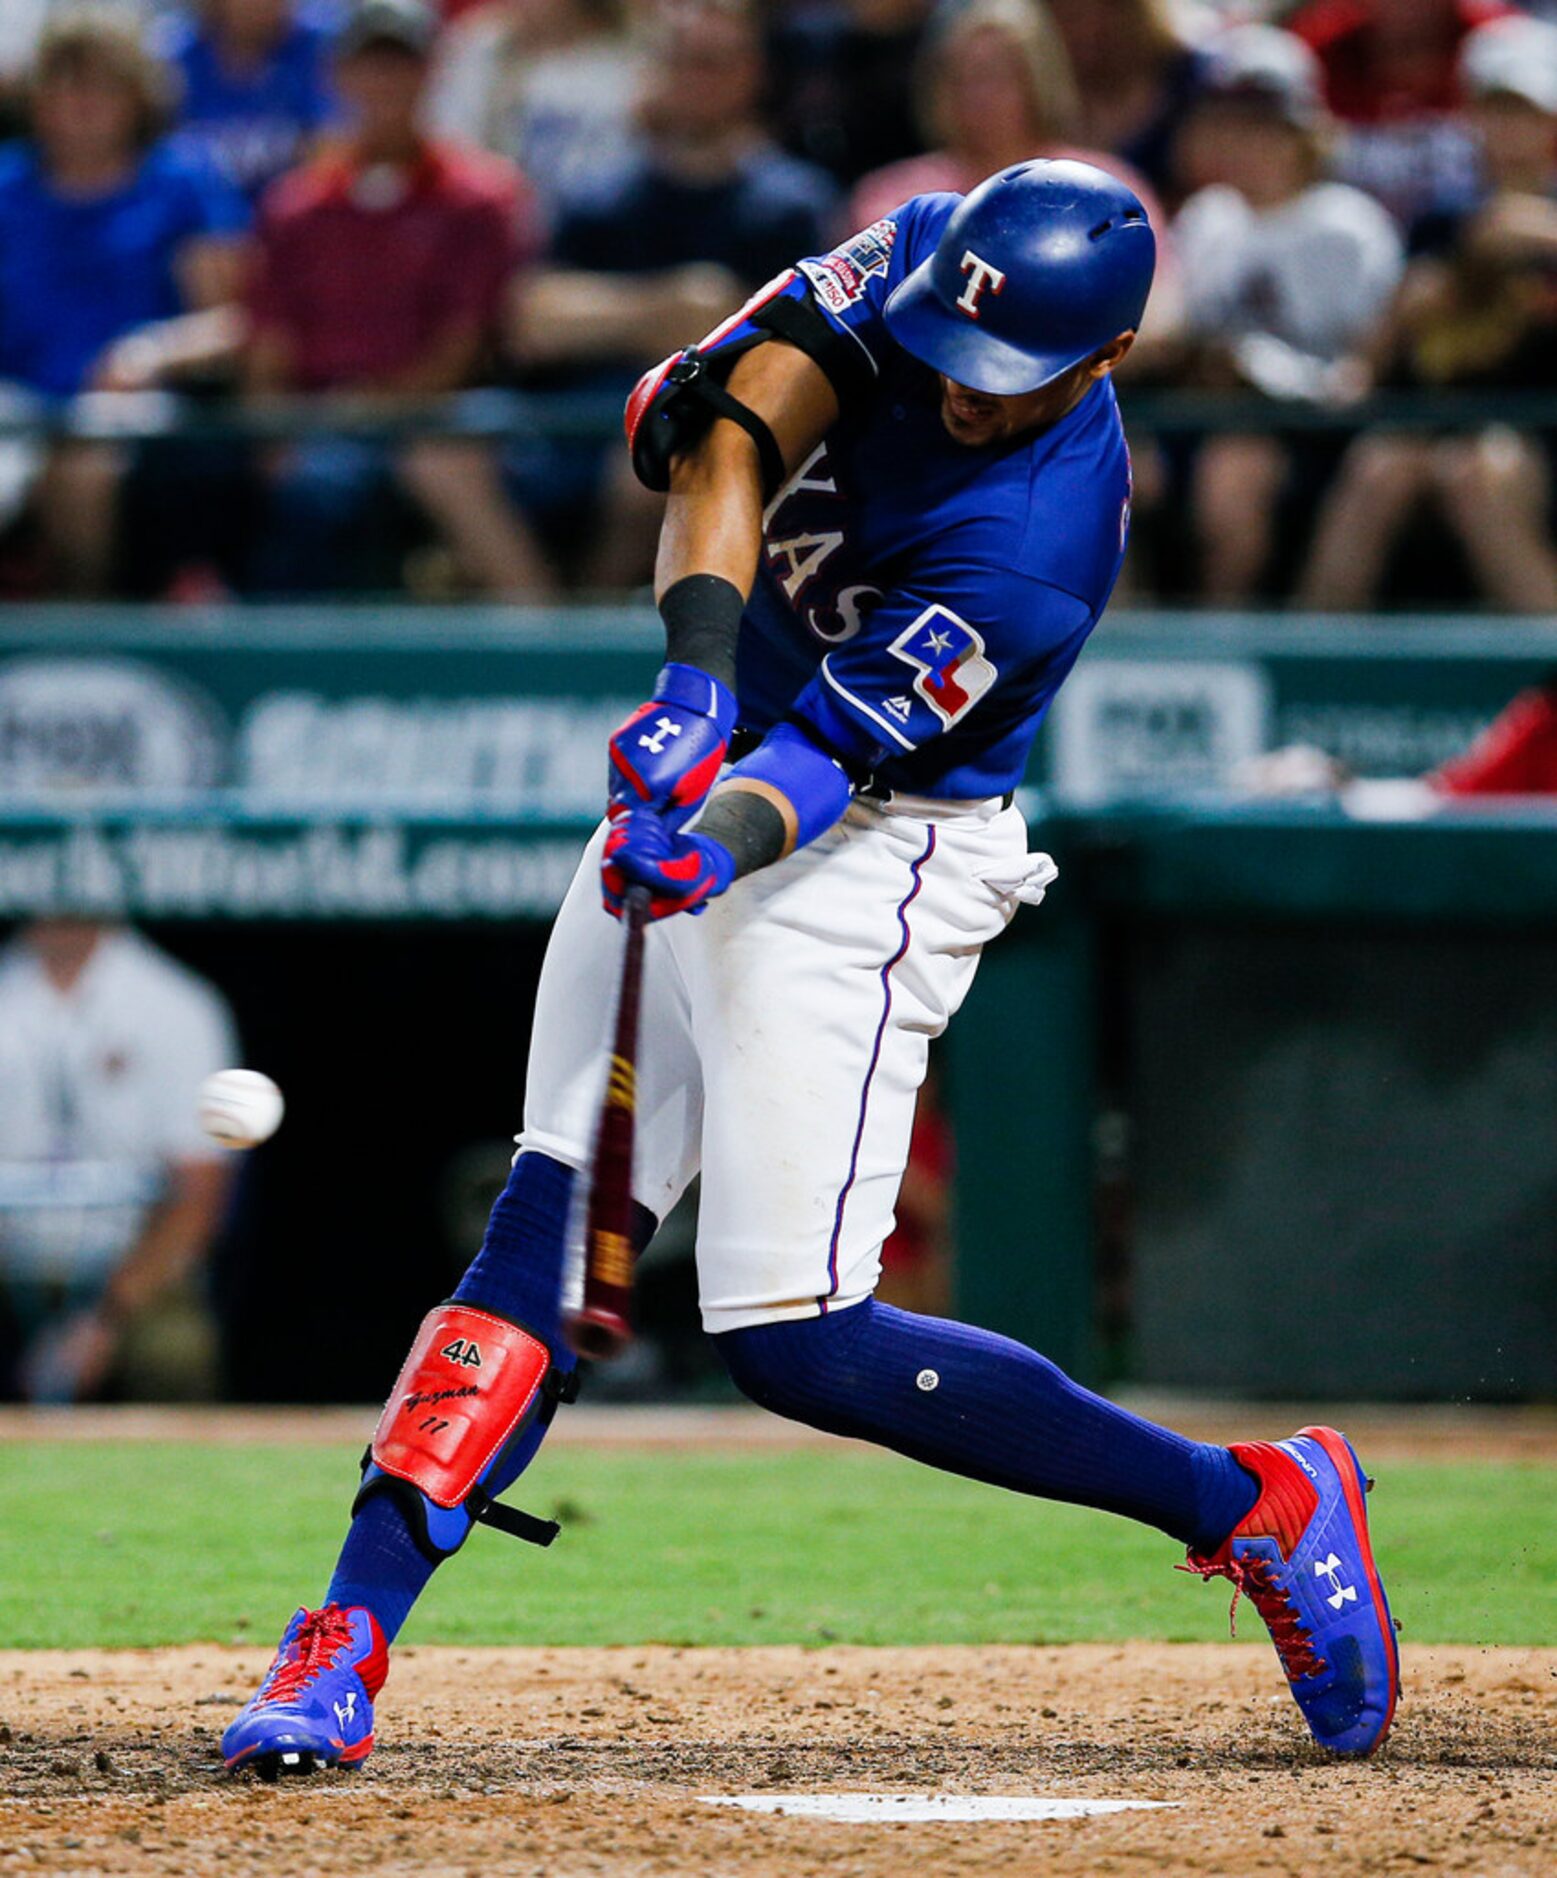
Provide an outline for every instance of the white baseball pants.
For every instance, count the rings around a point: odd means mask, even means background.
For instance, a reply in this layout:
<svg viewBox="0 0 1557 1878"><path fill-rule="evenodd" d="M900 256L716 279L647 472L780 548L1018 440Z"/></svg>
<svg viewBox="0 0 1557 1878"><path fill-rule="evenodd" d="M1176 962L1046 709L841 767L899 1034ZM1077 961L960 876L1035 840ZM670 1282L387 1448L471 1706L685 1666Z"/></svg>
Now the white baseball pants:
<svg viewBox="0 0 1557 1878"><path fill-rule="evenodd" d="M696 1173L702 1174L697 1260L703 1325L714 1333L847 1307L873 1291L894 1212L929 1044L966 998L982 947L1004 929L1021 900L1037 901L1056 870L1046 856L1028 856L1022 814L998 802L947 804L897 796L884 807L861 802L813 845L737 883L700 916L676 915L646 933L634 1197L663 1220ZM538 992L521 1146L581 1169L588 1164L611 1040L622 931L600 904L601 828L589 844L552 932Z"/></svg>

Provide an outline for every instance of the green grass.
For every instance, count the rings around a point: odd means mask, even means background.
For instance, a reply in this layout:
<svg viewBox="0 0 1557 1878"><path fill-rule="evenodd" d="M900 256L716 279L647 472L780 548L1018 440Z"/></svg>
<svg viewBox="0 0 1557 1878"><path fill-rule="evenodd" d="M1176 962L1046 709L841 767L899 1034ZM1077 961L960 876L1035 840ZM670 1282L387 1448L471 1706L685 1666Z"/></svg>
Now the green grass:
<svg viewBox="0 0 1557 1878"><path fill-rule="evenodd" d="M411 1641L482 1644L972 1643L1225 1637L1227 1597L1174 1572L1173 1544L1117 1518L1026 1500L883 1457L842 1450L771 1453L568 1451L542 1461L521 1503L565 1519L566 1531L548 1554L483 1530L433 1584L406 1632ZM330 1448L64 1443L0 1447L0 1647L149 1646L199 1640L271 1640L291 1608L322 1593L355 1477L355 1455ZM1409 1641L1499 1644L1557 1644L1557 1467L1404 1465L1386 1470L1373 1500L1375 1543Z"/></svg>

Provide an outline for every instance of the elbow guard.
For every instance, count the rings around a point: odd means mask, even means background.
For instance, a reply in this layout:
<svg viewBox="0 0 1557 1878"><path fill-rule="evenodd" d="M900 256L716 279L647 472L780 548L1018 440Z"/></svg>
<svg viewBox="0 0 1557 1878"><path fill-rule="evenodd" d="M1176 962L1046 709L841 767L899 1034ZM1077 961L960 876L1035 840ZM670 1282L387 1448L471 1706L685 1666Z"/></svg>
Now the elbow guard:
<svg viewBox="0 0 1557 1878"><path fill-rule="evenodd" d="M805 278L791 268L763 288L737 312L696 345L660 363L642 377L629 398L624 415L624 429L635 473L646 487L662 494L669 489L671 460L697 443L720 415L737 423L751 436L758 451L765 499L770 499L786 479L781 455L766 422L729 393L726 382L739 358L770 337L781 338L807 354L826 374L842 400L855 394L871 371L857 345L831 324L816 306Z"/></svg>
<svg viewBox="0 0 1557 1878"><path fill-rule="evenodd" d="M838 760L823 750L795 725L782 722L771 730L756 750L732 769L729 776L761 781L789 801L796 819L795 848L805 847L841 819L852 799L853 782Z"/></svg>
<svg viewBox="0 0 1557 1878"><path fill-rule="evenodd" d="M629 398L623 421L635 474L646 487L660 494L669 491L672 459L697 443L720 415L729 419L747 431L757 449L765 500L770 499L784 480L784 467L778 447L765 420L729 393L722 380L728 369L724 359L693 347L655 367L641 379Z"/></svg>

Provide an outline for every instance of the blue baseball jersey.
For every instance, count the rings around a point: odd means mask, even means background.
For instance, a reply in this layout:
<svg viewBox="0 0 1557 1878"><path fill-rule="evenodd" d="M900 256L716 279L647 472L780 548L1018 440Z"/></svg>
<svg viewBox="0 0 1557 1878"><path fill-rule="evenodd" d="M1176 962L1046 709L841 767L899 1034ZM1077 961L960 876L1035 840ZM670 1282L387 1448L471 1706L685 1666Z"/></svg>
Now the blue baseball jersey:
<svg viewBox="0 0 1557 1878"><path fill-rule="evenodd" d="M956 443L942 425L938 377L892 342L883 311L892 289L930 253L960 197L920 196L833 252L801 262L787 292L806 292L833 328L861 350L861 386L821 446L769 505L761 568L743 620L738 653L740 722L761 732L785 717L809 726L839 755L889 787L941 799L978 798L1003 793L1021 782L1038 725L1110 598L1122 563L1129 522L1131 484L1128 453L1111 382L1102 379L1057 425L1012 443L976 449Z"/></svg>

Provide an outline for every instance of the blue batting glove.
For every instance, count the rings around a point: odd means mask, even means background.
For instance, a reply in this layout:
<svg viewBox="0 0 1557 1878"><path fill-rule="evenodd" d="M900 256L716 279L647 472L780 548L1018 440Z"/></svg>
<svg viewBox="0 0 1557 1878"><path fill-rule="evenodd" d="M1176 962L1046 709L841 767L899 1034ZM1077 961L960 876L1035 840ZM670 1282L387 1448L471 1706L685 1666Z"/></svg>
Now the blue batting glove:
<svg viewBox="0 0 1557 1878"><path fill-rule="evenodd" d="M633 713L610 738L609 817L614 821L641 807L659 811L671 828L683 827L701 805L720 773L735 724L736 702L726 685L694 666L671 662L660 670L652 699Z"/></svg>
<svg viewBox="0 0 1557 1878"><path fill-rule="evenodd" d="M727 890L735 877L735 861L727 849L713 838L674 830L653 812L639 811L625 815L608 833L602 864L602 899L607 910L620 919L627 889L638 884L650 890L649 920L661 920L679 912L702 913L708 901Z"/></svg>

